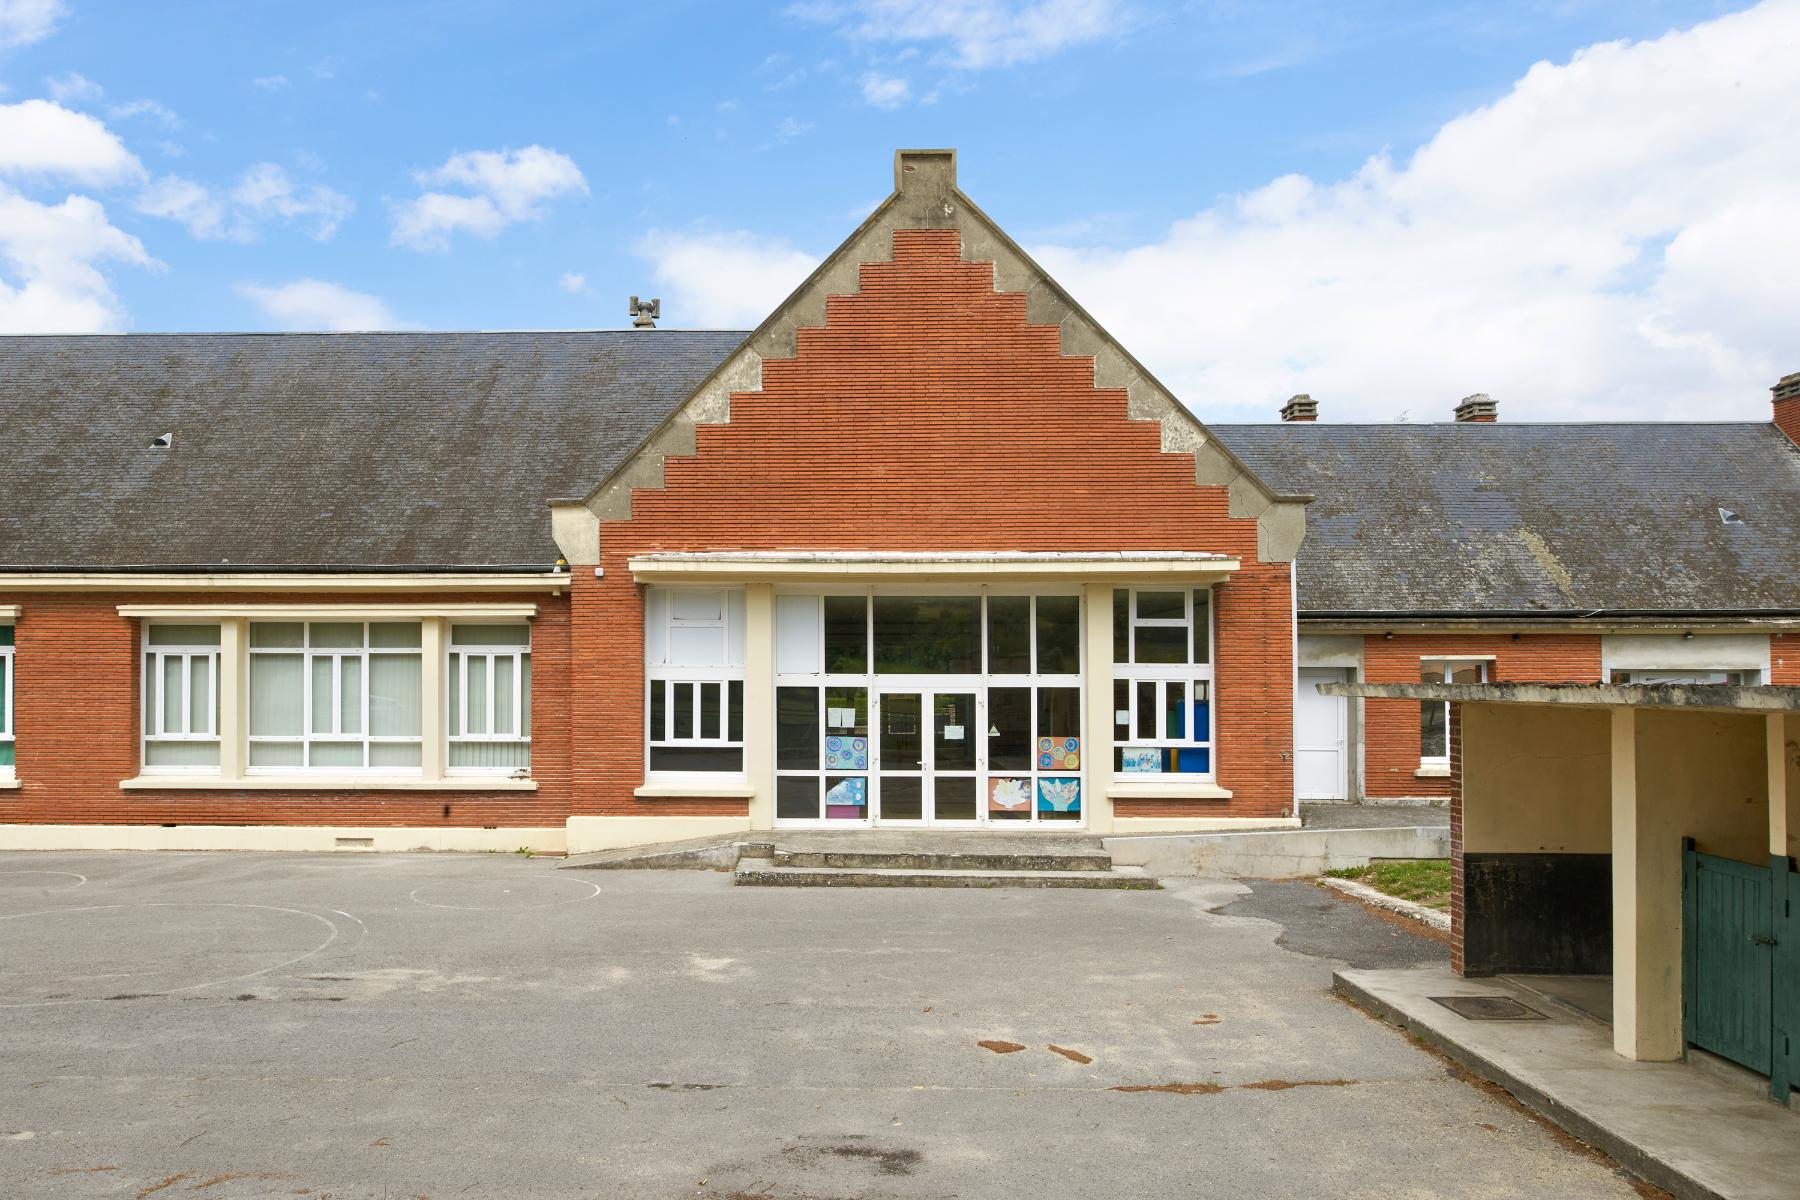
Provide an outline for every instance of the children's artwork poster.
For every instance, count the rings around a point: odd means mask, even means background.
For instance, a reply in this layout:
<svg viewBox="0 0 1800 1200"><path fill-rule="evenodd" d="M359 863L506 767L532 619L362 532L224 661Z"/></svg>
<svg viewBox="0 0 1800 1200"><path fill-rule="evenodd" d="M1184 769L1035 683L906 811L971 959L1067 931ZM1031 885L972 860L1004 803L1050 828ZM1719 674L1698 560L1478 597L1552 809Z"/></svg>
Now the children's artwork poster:
<svg viewBox="0 0 1800 1200"><path fill-rule="evenodd" d="M989 812L1025 813L1029 812L1031 800L1031 780L1027 778L990 777L988 786L989 794Z"/></svg>
<svg viewBox="0 0 1800 1200"><path fill-rule="evenodd" d="M1039 779L1037 784L1038 812L1080 813L1080 778L1063 779Z"/></svg>
<svg viewBox="0 0 1800 1200"><path fill-rule="evenodd" d="M1155 748L1134 747L1122 749L1122 769L1124 773L1162 773L1162 750Z"/></svg>
<svg viewBox="0 0 1800 1200"><path fill-rule="evenodd" d="M825 770L830 771L863 771L868 769L868 739L864 737L830 735L825 738Z"/></svg>
<svg viewBox="0 0 1800 1200"><path fill-rule="evenodd" d="M852 808L861 809L867 805L867 779L860 777L853 777L840 780L830 786L826 793L826 803L828 810L832 808Z"/></svg>
<svg viewBox="0 0 1800 1200"><path fill-rule="evenodd" d="M1077 770L1080 766L1080 738L1075 736L1045 737L1038 739L1038 769L1043 770Z"/></svg>

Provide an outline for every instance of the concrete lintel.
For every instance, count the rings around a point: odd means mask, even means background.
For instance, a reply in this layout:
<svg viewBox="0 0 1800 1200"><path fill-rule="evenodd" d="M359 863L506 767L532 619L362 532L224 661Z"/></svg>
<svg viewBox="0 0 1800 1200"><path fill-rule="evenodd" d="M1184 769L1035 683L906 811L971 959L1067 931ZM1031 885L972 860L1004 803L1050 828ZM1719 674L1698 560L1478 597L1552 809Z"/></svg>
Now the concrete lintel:
<svg viewBox="0 0 1800 1200"><path fill-rule="evenodd" d="M1728 712L1800 712L1800 687L1758 685L1746 686L1722 684L1672 685L1558 684L1500 682L1477 684L1434 684L1327 683L1318 685L1323 695L1384 699L1437 700L1465 703L1555 705L1606 708L1679 709Z"/></svg>

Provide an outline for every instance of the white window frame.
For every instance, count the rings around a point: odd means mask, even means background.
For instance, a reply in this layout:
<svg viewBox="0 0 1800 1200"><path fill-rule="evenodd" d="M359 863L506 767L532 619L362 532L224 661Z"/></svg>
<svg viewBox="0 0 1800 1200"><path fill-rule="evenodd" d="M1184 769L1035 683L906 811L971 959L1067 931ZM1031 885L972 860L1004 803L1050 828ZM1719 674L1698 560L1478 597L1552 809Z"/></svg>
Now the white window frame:
<svg viewBox="0 0 1800 1200"><path fill-rule="evenodd" d="M457 707L450 708L448 691L443 699L447 746L459 744L488 744L531 745L529 697L525 689L525 669L531 658L531 624L517 623L526 638L523 646L456 646L454 633L458 625L512 625L512 622L449 622L445 636L445 687L455 671ZM512 666L512 709L515 733L495 734L495 661L510 658ZM471 697L468 682L468 663L475 658L485 659L485 734L467 733ZM447 753L445 772L450 777L480 776L529 777L529 763L519 767L449 766Z"/></svg>
<svg viewBox="0 0 1800 1200"><path fill-rule="evenodd" d="M152 744L178 742L215 742L223 749L220 729L222 628L212 621L172 622L168 624L196 624L220 628L221 640L213 643L151 645L151 631L158 623L145 620L141 626L140 735L140 772L149 775L218 775L220 764L150 765L149 748ZM206 659L210 703L208 729L193 729L191 696L192 663L196 659ZM164 663L168 658L182 659L183 696L178 730L167 731L167 689L161 685L166 678Z"/></svg>
<svg viewBox="0 0 1800 1200"><path fill-rule="evenodd" d="M1686 684L1696 682L1693 677L1707 675L1721 675L1723 679L1714 681L1698 681L1731 686L1753 686L1760 683L1762 673L1759 669L1714 667L1652 668L1612 668L1609 681L1616 683L1651 685L1664 684ZM1668 676L1674 678L1650 679L1636 678L1643 676Z"/></svg>
<svg viewBox="0 0 1800 1200"><path fill-rule="evenodd" d="M14 660L16 646L13 641L0 646L0 680L4 685L4 702L0 704L0 742L13 746L16 761L16 742L14 732L15 677ZM0 764L0 780L13 780L16 776L16 764ZM16 627L10 622L0 622L13 631L16 640Z"/></svg>
<svg viewBox="0 0 1800 1200"><path fill-rule="evenodd" d="M743 647L733 645L733 610L743 611L745 591L742 587L659 587L645 593L646 651L644 696L645 778L651 784L692 783L718 786L746 781L744 711L748 704ZM707 665L670 664L666 659L676 631L685 628L719 629L723 662ZM739 767L716 770L658 770L651 767L657 749L737 750ZM719 599L719 618L696 619L676 616L675 598L684 594L716 594ZM677 691L683 684L691 687L690 737L674 737L666 731L673 728ZM717 736L702 737L703 689L717 688L719 721ZM653 693L661 688L666 730L653 728ZM739 697L738 737L731 737L731 684L736 683ZM660 639L654 639L649 624L658 618L665 622ZM661 642L665 660L651 661L651 647Z"/></svg>
<svg viewBox="0 0 1800 1200"><path fill-rule="evenodd" d="M1216 744L1217 698L1213 661L1216 657L1216 595L1213 587L1151 585L1114 588L1127 594L1127 662L1114 662L1108 684L1114 704L1114 741L1115 749L1208 750L1208 770L1203 772L1113 772L1113 778L1120 782L1142 782L1150 780L1216 781L1219 757ZM1188 630L1188 663L1141 664L1135 663L1138 628L1178 628ZM1139 693L1142 682L1153 685L1157 720L1167 711L1170 689L1178 689L1186 738L1140 737ZM1179 591L1184 598L1182 618L1141 618L1137 615L1140 592L1165 593ZM1195 628L1194 592L1205 591L1208 599L1205 629L1208 662L1194 663ZM1196 683L1207 688L1207 729L1203 732L1186 728ZM1118 737L1117 712L1126 711L1128 737ZM1126 706L1117 708L1117 683L1126 683Z"/></svg>
<svg viewBox="0 0 1800 1200"><path fill-rule="evenodd" d="M384 655L412 655L420 658L423 672L423 620L401 617L379 621L323 618L293 621L276 618L253 620L246 636L246 708L254 707L254 699L248 695L249 665L258 655L300 655L302 732L298 735L254 735L245 726L246 776L333 775L421 778L422 766L375 766L370 764L373 744L417 744L423 756L424 707L434 702L432 696L421 696L421 734L416 736L374 735L370 732L370 659ZM361 670L359 733L342 733L342 659L356 658ZM331 731L314 729L314 661L323 658L333 658L332 679ZM413 647L371 647L370 624L420 624L421 645ZM362 647L312 647L312 630L315 625L356 624L362 628ZM298 647L256 647L251 634L257 624L301 624L302 644ZM300 764L248 765L249 747L258 744L298 744L302 747ZM354 742L361 744L363 765L311 764L312 748L317 743L344 744Z"/></svg>
<svg viewBox="0 0 1800 1200"><path fill-rule="evenodd" d="M1422 677L1426 668L1435 665L1441 668L1441 678L1433 681L1449 684L1456 670L1473 666L1479 671L1480 676L1476 683L1488 682L1494 660L1492 656L1452 655L1424 655L1420 660L1420 673ZM1421 744L1420 767L1448 771L1454 747L1451 740L1450 701L1422 701L1421 704L1441 704L1444 711L1445 752L1442 756L1426 755L1423 743L1423 729L1421 724Z"/></svg>

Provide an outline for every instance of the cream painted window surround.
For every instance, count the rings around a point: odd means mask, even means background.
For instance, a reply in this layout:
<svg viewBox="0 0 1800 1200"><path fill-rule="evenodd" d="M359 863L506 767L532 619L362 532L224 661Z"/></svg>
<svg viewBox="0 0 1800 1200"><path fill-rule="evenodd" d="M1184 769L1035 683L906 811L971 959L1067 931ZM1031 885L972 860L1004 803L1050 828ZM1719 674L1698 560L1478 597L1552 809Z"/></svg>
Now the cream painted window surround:
<svg viewBox="0 0 1800 1200"><path fill-rule="evenodd" d="M0 606L0 629L4 630L4 637L0 637L0 753L0 789L15 789L19 787L14 761L14 740L13 721L15 676L14 671L14 625L19 614L18 606Z"/></svg>
<svg viewBox="0 0 1800 1200"><path fill-rule="evenodd" d="M226 602L193 604L124 604L116 607L121 617L197 623L216 622L221 626L217 680L219 764L216 774L140 774L119 784L124 790L535 791L539 786L534 779L493 776L449 776L446 772L446 650L451 622L517 622L535 617L537 606L533 601L401 604L374 603L257 605ZM421 693L433 700L422 707L421 768L408 774L339 776L319 771L289 774L247 773L249 626L253 618L259 621L421 621Z"/></svg>

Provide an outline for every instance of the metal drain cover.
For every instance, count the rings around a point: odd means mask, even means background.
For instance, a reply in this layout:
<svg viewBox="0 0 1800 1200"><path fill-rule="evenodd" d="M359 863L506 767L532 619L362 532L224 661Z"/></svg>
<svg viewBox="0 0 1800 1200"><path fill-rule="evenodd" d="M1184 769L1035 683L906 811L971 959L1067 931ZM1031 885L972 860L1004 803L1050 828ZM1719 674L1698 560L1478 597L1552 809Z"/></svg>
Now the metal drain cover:
<svg viewBox="0 0 1800 1200"><path fill-rule="evenodd" d="M1509 996L1434 996L1428 998L1468 1020L1483 1021L1547 1020L1547 1016L1510 997Z"/></svg>

